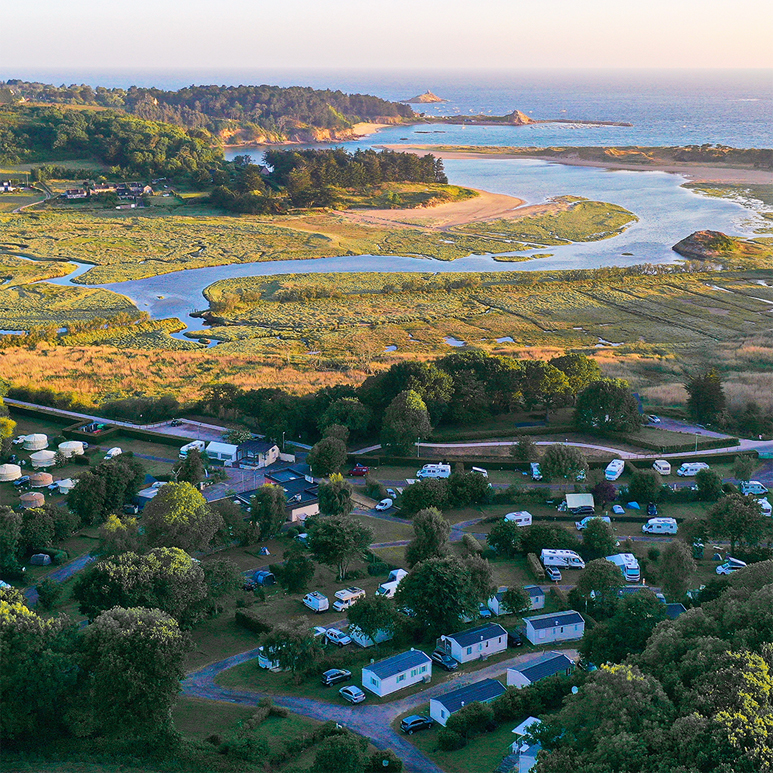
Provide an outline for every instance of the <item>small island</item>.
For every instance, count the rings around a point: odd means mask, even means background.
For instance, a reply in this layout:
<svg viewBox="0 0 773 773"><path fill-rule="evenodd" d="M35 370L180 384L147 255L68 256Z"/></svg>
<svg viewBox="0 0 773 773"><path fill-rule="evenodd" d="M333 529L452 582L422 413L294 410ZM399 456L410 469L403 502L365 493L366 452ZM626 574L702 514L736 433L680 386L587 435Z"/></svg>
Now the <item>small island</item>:
<svg viewBox="0 0 773 773"><path fill-rule="evenodd" d="M428 89L426 92L403 101L404 104L422 104L443 103L449 101L436 95Z"/></svg>

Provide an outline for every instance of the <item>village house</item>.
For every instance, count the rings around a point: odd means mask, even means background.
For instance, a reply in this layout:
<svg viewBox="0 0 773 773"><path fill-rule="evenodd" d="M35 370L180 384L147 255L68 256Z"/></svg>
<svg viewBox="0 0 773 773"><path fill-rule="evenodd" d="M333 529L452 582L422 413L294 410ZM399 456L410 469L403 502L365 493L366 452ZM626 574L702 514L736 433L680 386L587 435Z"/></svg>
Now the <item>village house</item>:
<svg viewBox="0 0 773 773"><path fill-rule="evenodd" d="M287 504L287 520L291 522L301 522L311 515L317 515L319 511L318 485L313 477L294 467L289 467L271 471L263 476L264 483L274 484L282 487L285 493ZM237 498L245 507L249 508L251 499L255 495L257 488L237 494Z"/></svg>
<svg viewBox="0 0 773 773"><path fill-rule="evenodd" d="M371 664L362 668L362 684L364 688L381 697L421 682L429 682L432 674L432 661L423 651L411 649L407 651Z"/></svg>
<svg viewBox="0 0 773 773"><path fill-rule="evenodd" d="M269 441L256 439L252 439L244 442L238 445L236 453L236 461L240 467L252 467L260 469L274 463L280 456L280 450L276 443Z"/></svg>
<svg viewBox="0 0 773 773"><path fill-rule="evenodd" d="M486 679L452 691L435 698L430 699L430 717L444 727L452 714L473 702L487 703L505 692L505 688L497 679Z"/></svg>
<svg viewBox="0 0 773 773"><path fill-rule="evenodd" d="M524 618L526 636L530 643L537 645L546 644L561 641L581 639L584 633L585 622L582 616L574 610L540 615Z"/></svg>
<svg viewBox="0 0 773 773"><path fill-rule="evenodd" d="M507 632L501 625L494 623L488 623L478 627L447 636L441 636L437 643L438 648L444 651L460 663L464 663L479 659L485 659L507 649Z"/></svg>

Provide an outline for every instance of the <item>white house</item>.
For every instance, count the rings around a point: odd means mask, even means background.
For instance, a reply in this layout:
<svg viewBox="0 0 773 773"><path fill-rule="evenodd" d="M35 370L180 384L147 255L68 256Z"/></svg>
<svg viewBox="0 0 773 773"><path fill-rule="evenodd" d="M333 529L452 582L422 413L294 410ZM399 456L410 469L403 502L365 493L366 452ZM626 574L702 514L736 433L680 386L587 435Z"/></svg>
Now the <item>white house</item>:
<svg viewBox="0 0 773 773"><path fill-rule="evenodd" d="M431 679L432 661L422 650L411 650L371 664L362 668L362 683L364 688L381 697L423 681L427 682Z"/></svg>
<svg viewBox="0 0 773 773"><path fill-rule="evenodd" d="M528 773L536 764L537 754L541 748L540 742L533 743L525 738L532 730L537 728L541 723L540 719L530 716L519 725L511 731L515 734L516 739L511 746L511 752L518 755L518 768L514 769L513 773Z"/></svg>
<svg viewBox="0 0 773 773"><path fill-rule="evenodd" d="M545 653L519 664L515 668L507 668L507 685L521 688L534 683L544 678L558 674L570 674L574 666L574 662L562 653L553 651Z"/></svg>
<svg viewBox="0 0 773 773"><path fill-rule="evenodd" d="M430 717L441 725L445 727L450 716L463 707L473 702L487 703L505 692L505 687L496 679L486 679L452 691L435 698L430 698Z"/></svg>
<svg viewBox="0 0 773 773"><path fill-rule="evenodd" d="M277 444L270 441L256 439L252 439L239 444L236 454L236 460L241 467L253 467L262 468L272 464L278 460L280 456L280 450Z"/></svg>
<svg viewBox="0 0 773 773"><path fill-rule="evenodd" d="M524 591L529 595L530 601L530 610L536 610L544 608L545 602L545 593L541 587L534 585L529 585L524 587Z"/></svg>
<svg viewBox="0 0 773 773"><path fill-rule="evenodd" d="M499 616L503 614L507 614L510 612L502 605L502 601L504 594L508 589L506 586L501 586L493 596L487 600L487 605L488 607L494 615Z"/></svg>
<svg viewBox="0 0 773 773"><path fill-rule="evenodd" d="M233 464L236 460L238 446L231 444L213 441L207 445L205 450L208 457L214 461L219 461L229 465Z"/></svg>
<svg viewBox="0 0 773 773"><path fill-rule="evenodd" d="M494 623L488 623L477 627L448 636L441 636L438 642L438 647L461 663L465 663L482 658L484 659L507 649L507 632L501 625Z"/></svg>
<svg viewBox="0 0 773 773"><path fill-rule="evenodd" d="M526 625L526 636L530 643L537 645L546 644L558 641L581 639L584 633L585 622L580 613L571 610L562 612L539 615L523 618Z"/></svg>

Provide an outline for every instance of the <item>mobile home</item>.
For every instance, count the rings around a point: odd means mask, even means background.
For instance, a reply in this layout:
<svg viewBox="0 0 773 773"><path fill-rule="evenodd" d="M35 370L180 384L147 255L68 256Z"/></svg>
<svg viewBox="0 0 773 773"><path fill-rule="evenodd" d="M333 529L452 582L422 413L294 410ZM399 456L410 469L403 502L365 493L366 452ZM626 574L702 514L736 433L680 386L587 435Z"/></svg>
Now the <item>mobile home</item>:
<svg viewBox="0 0 773 773"><path fill-rule="evenodd" d="M584 633L585 621L580 613L571 610L562 612L551 613L524 618L526 626L525 634L531 644L539 645L562 641L581 639Z"/></svg>
<svg viewBox="0 0 773 773"><path fill-rule="evenodd" d="M574 662L561 652L552 651L537 656L515 666L507 669L507 686L512 686L520 688L530 685L544 678L558 674L569 675L574 667Z"/></svg>
<svg viewBox="0 0 773 773"><path fill-rule="evenodd" d="M449 692L430 700L430 717L444 727L451 715L463 707L474 702L487 703L501 695L505 692L505 687L498 681L494 679L486 679Z"/></svg>
<svg viewBox="0 0 773 773"><path fill-rule="evenodd" d="M488 623L474 628L447 636L441 636L438 642L438 647L461 663L465 663L479 659L484 659L507 649L507 633L501 625L493 623Z"/></svg>
<svg viewBox="0 0 773 773"><path fill-rule="evenodd" d="M432 671L432 661L422 650L411 650L371 664L362 668L362 684L364 688L381 697L421 682L430 682Z"/></svg>

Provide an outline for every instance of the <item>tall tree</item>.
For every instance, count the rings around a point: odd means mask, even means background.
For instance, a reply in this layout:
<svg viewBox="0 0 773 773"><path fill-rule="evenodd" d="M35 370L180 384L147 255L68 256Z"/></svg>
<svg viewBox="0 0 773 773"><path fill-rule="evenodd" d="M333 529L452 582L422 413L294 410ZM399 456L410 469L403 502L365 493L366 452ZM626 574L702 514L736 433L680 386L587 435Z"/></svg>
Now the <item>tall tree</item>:
<svg viewBox="0 0 773 773"><path fill-rule="evenodd" d="M287 499L284 490L281 486L272 484L264 484L255 493L251 499L250 506L250 519L259 526L260 538L264 540L276 536L287 519Z"/></svg>
<svg viewBox="0 0 773 773"><path fill-rule="evenodd" d="M98 553L102 556L113 556L122 554L126 552L139 552L142 538L138 519L130 516L119 517L115 514L111 514L99 530L99 542Z"/></svg>
<svg viewBox="0 0 773 773"><path fill-rule="evenodd" d="M688 395L687 406L691 415L699 422L715 422L720 418L726 409L726 399L719 370L712 368L701 373L690 376L684 385Z"/></svg>
<svg viewBox="0 0 773 773"><path fill-rule="evenodd" d="M582 571L578 579L575 591L579 599L584 603L586 608L590 607L606 615L610 614L617 602L617 590L626 585L620 568L603 558L590 561Z"/></svg>
<svg viewBox="0 0 773 773"><path fill-rule="evenodd" d="M583 354L577 353L570 353L551 359L550 364L557 368L565 374L569 387L569 392L574 398L591 383L603 377L600 367L595 360Z"/></svg>
<svg viewBox="0 0 773 773"><path fill-rule="evenodd" d="M675 600L682 599L697 568L697 564L693 558L690 547L684 542L680 540L671 540L665 547L660 557L658 571L661 587L666 595Z"/></svg>
<svg viewBox="0 0 773 773"><path fill-rule="evenodd" d="M400 501L401 512L406 516L416 513L423 509L434 508L441 510L448 505L448 480L431 478L418 481L404 488Z"/></svg>
<svg viewBox="0 0 773 773"><path fill-rule="evenodd" d="M194 448L188 452L186 458L176 465L176 481L179 483L186 482L196 486L204 480L206 476L206 472L204 462L198 449Z"/></svg>
<svg viewBox="0 0 773 773"><path fill-rule="evenodd" d="M346 462L347 456L347 450L344 441L336 437L330 436L323 438L314 445L308 455L307 462L315 475L323 476L338 472Z"/></svg>
<svg viewBox="0 0 773 773"><path fill-rule="evenodd" d="M731 494L718 501L708 512L708 524L711 535L715 538L730 540L730 552L734 553L739 540L752 548L757 546L766 532L770 532L770 521L762 516L760 505L754 499L738 494Z"/></svg>
<svg viewBox="0 0 773 773"><path fill-rule="evenodd" d="M339 580L345 579L351 562L361 556L368 547L373 538L372 531L366 527L357 519L340 516L330 516L319 520L309 535L309 547L316 560L335 569Z"/></svg>
<svg viewBox="0 0 773 773"><path fill-rule="evenodd" d="M142 516L145 540L150 547L177 547L189 553L207 550L214 536L222 528L223 523L219 513L212 511L200 492L189 483L167 483L159 489L154 498L145 506Z"/></svg>
<svg viewBox="0 0 773 773"><path fill-rule="evenodd" d="M447 553L451 528L450 524L437 508L428 508L418 511L412 520L414 537L406 548L406 562L411 567L429 558L444 557Z"/></svg>
<svg viewBox="0 0 773 773"><path fill-rule="evenodd" d="M581 450L576 447L563 444L552 444L546 450L540 466L543 477L549 480L559 479L574 481L579 474L587 472L588 464Z"/></svg>
<svg viewBox="0 0 773 773"><path fill-rule="evenodd" d="M590 431L633 432L641 426L641 419L637 402L627 382L619 379L599 379L586 387L577 398L574 416L574 421L579 430Z"/></svg>
<svg viewBox="0 0 773 773"><path fill-rule="evenodd" d="M339 473L331 474L328 482L320 482L319 487L319 502L320 512L324 515L349 515L354 507L351 484Z"/></svg>
<svg viewBox="0 0 773 773"><path fill-rule="evenodd" d="M303 620L297 622L277 625L264 637L263 644L264 652L279 664L280 668L287 669L297 674L311 666L322 654L321 644L312 635L307 623Z"/></svg>
<svg viewBox="0 0 773 773"><path fill-rule="evenodd" d="M398 394L385 411L382 425L381 438L382 445L389 453L398 454L404 454L410 451L415 441L428 438L431 431L429 416L426 405L418 394L412 390L407 390Z"/></svg>
<svg viewBox="0 0 773 773"><path fill-rule="evenodd" d="M502 596L501 606L503 607L511 614L519 615L531 608L531 600L529 595L524 589L517 586L514 586L507 589Z"/></svg>
<svg viewBox="0 0 773 773"><path fill-rule="evenodd" d="M696 482L698 489L698 498L703 501L715 502L720 499L723 493L723 484L722 477L716 470L706 469L700 469L696 476Z"/></svg>
<svg viewBox="0 0 773 773"><path fill-rule="evenodd" d="M283 553L284 563L279 567L272 569L280 586L290 593L300 593L306 591L315 574L316 568L315 564L305 553L301 546L296 543Z"/></svg>
<svg viewBox="0 0 773 773"><path fill-rule="evenodd" d="M374 595L360 600L348 610L348 617L349 623L375 642L377 632L383 632L387 634L392 634L396 627L396 613L394 603L384 595Z"/></svg>
<svg viewBox="0 0 773 773"><path fill-rule="evenodd" d="M510 447L510 453L513 458L521 461L530 462L535 461L538 457L537 447L532 437L525 434L519 434L516 442Z"/></svg>
<svg viewBox="0 0 773 773"><path fill-rule="evenodd" d="M583 547L590 558L600 558L613 553L616 545L616 538L611 525L600 518L593 518L586 526L582 534Z"/></svg>
<svg viewBox="0 0 773 773"><path fill-rule="evenodd" d="M663 486L663 482L661 476L654 470L635 470L632 474L628 489L628 495L631 500L642 502L653 502L657 501L661 493Z"/></svg>
<svg viewBox="0 0 773 773"><path fill-rule="evenodd" d="M487 544L501 556L510 557L514 556L521 551L522 537L523 528L513 521L508 521L503 519L495 522L487 536Z"/></svg>

